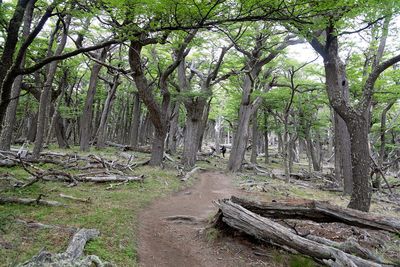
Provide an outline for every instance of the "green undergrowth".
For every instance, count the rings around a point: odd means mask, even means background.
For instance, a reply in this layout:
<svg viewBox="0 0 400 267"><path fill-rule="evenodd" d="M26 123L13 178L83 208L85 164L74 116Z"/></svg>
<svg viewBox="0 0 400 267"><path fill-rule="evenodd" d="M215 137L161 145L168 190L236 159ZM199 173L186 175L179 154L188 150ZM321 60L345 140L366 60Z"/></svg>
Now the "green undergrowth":
<svg viewBox="0 0 400 267"><path fill-rule="evenodd" d="M163 169L145 166L133 170L133 175L145 175L144 182L133 182L117 187L112 190L106 190L109 184L97 184L81 183L75 187L67 187L67 184L59 182L38 182L24 189L1 188L1 195L6 196L26 197L35 198L42 194L44 199L60 201L68 206L62 207L30 206L16 204L0 205L0 266L13 266L29 259L43 249L52 252L63 252L73 234L69 231L56 229L31 229L20 223L16 223L17 219L67 227L86 228L96 228L101 232L100 236L86 245L85 253L94 254L107 261L114 263L118 266L135 266L137 262L137 239L138 213L156 198L164 196L171 192L179 190L184 186L176 176L176 170L168 167ZM20 168L16 166L11 168L0 168L0 175L7 173L21 180L29 176ZM83 203L59 197L60 193L81 198L90 198L90 203ZM110 156L115 154L115 150L105 152ZM56 167L47 165L40 167L45 169Z"/></svg>

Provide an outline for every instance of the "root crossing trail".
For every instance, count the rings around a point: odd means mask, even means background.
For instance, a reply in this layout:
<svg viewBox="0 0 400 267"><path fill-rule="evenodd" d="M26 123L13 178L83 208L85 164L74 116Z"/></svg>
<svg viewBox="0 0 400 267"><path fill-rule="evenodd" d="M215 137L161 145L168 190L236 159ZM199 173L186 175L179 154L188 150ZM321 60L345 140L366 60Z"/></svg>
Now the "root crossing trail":
<svg viewBox="0 0 400 267"><path fill-rule="evenodd" d="M230 238L225 238L216 242L211 242L207 241L204 234L198 232L207 224L203 222L215 214L216 208L211 201L221 198L226 198L238 193L232 184L232 178L222 173L216 172L207 172L200 174L194 186L157 201L152 204L139 216L139 266L151 267L174 266L174 267L185 266L193 267L198 266L263 266L258 259L253 259L253 254L246 244L242 242L237 242ZM182 222L166 220L166 217L178 215L191 216L201 220L194 223L188 222Z"/></svg>

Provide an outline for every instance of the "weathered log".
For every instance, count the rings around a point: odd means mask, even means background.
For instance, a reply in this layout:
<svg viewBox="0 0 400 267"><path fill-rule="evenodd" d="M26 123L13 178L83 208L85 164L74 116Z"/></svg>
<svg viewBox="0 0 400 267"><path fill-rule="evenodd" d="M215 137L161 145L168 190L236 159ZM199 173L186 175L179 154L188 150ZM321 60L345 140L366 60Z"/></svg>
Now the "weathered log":
<svg viewBox="0 0 400 267"><path fill-rule="evenodd" d="M95 238L100 234L98 230L94 229L85 229L83 228L78 231L73 237L67 248L65 253L73 260L77 259L82 256L84 248L87 242L92 239Z"/></svg>
<svg viewBox="0 0 400 267"><path fill-rule="evenodd" d="M65 205L59 202L55 201L42 200L40 196L39 197L38 199L25 198L7 197L0 197L0 204L15 204L32 205L36 205L55 206L65 206Z"/></svg>
<svg viewBox="0 0 400 267"><path fill-rule="evenodd" d="M142 182L144 179L144 175L138 176L119 176L114 175L110 176L103 176L83 177L78 177L77 180L81 182L92 182L97 183L116 182L126 182L137 181Z"/></svg>
<svg viewBox="0 0 400 267"><path fill-rule="evenodd" d="M302 237L292 232L287 228L269 219L256 214L229 200L219 200L217 204L220 210L218 220L223 223L235 229L245 233L260 240L282 248L289 251L294 250L305 255L309 256L330 266L340 266L377 267L382 265L344 252L336 248L325 245Z"/></svg>
<svg viewBox="0 0 400 267"><path fill-rule="evenodd" d="M186 181L193 175L198 171L202 169L200 167L196 167L194 168L190 171L185 174L181 179L181 181Z"/></svg>
<svg viewBox="0 0 400 267"><path fill-rule="evenodd" d="M319 243L339 249L347 253L355 255L365 259L371 260L375 262L382 263L382 259L375 255L369 250L361 246L357 242L354 238L350 238L348 239L344 242L338 242L334 241L321 237L313 235L306 235L305 238Z"/></svg>
<svg viewBox="0 0 400 267"><path fill-rule="evenodd" d="M238 204L251 211L265 217L281 219L304 219L319 222L338 222L354 226L379 230L383 230L395 233L400 233L400 223L398 219L394 218L379 216L351 209L339 207L325 202L311 201L305 200L301 203L263 203L255 202L233 196L231 199L234 203Z"/></svg>
<svg viewBox="0 0 400 267"><path fill-rule="evenodd" d="M91 255L83 257L83 251L85 246L88 241L95 238L99 235L99 231L95 229L81 229L75 233L66 250L64 253L54 254L50 253L46 251L41 251L35 256L30 260L18 266L21 267L34 267L53 266L57 267L66 266L76 266L85 267L98 266L102 267L109 266L114 266L108 263L103 263L97 256Z"/></svg>

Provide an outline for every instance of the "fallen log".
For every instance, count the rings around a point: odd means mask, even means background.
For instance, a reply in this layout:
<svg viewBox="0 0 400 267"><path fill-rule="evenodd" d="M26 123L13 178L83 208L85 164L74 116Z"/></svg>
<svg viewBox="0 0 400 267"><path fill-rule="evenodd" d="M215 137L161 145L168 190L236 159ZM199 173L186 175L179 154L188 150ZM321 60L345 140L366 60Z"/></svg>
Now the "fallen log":
<svg viewBox="0 0 400 267"><path fill-rule="evenodd" d="M88 241L95 238L99 235L99 231L95 229L85 229L83 228L76 232L73 237L68 246L65 252L61 253L55 254L45 251L41 251L35 256L30 260L17 266L22 267L22 266L27 267L52 266L78 266L82 267L101 266L114 266L110 264L102 262L98 256L92 255L87 256L83 257L83 251L85 246Z"/></svg>
<svg viewBox="0 0 400 267"><path fill-rule="evenodd" d="M83 177L79 177L76 179L80 182L92 182L97 183L116 182L126 182L137 181L142 182L144 179L144 175L138 176L120 176L113 175L109 176L101 176Z"/></svg>
<svg viewBox="0 0 400 267"><path fill-rule="evenodd" d="M72 196L63 194L59 194L60 197L76 201L81 202L87 203L91 201L90 198L91 197L87 198L79 198Z"/></svg>
<svg viewBox="0 0 400 267"><path fill-rule="evenodd" d="M354 226L379 230L383 230L394 233L400 233L400 223L398 219L394 218L373 215L371 214L355 210L337 206L324 202L313 201L305 200L301 203L263 203L255 202L232 196L231 201L240 205L249 210L264 217L267 217L279 219L296 219L311 220L317 222L338 222Z"/></svg>
<svg viewBox="0 0 400 267"><path fill-rule="evenodd" d="M305 238L316 242L336 248L341 250L347 253L355 255L365 259L371 260L375 262L382 263L382 259L375 255L369 250L361 246L357 242L354 238L350 238L348 239L344 242L338 242L334 241L321 237L313 235L306 235Z"/></svg>
<svg viewBox="0 0 400 267"><path fill-rule="evenodd" d="M6 197L0 197L0 204L15 204L32 205L36 205L55 206L65 206L65 205L59 202L55 201L42 200L40 195L37 199L26 198Z"/></svg>
<svg viewBox="0 0 400 267"><path fill-rule="evenodd" d="M294 250L302 254L309 256L330 266L346 266L377 267L382 266L381 264L346 253L336 248L332 247L307 239L295 234L287 228L269 219L256 214L229 200L220 200L216 203L219 208L219 212L217 216L217 225L227 225L235 229L245 233L257 239L282 248L290 252Z"/></svg>

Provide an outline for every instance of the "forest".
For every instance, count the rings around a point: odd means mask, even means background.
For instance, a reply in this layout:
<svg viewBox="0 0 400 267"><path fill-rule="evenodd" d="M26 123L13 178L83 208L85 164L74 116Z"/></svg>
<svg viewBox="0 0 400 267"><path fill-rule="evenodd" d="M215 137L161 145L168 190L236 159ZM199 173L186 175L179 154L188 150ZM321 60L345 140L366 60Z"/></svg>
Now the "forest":
<svg viewBox="0 0 400 267"><path fill-rule="evenodd" d="M400 2L396 0L18 0L0 0L0 266L363 266L400 266L400 16Z"/></svg>

